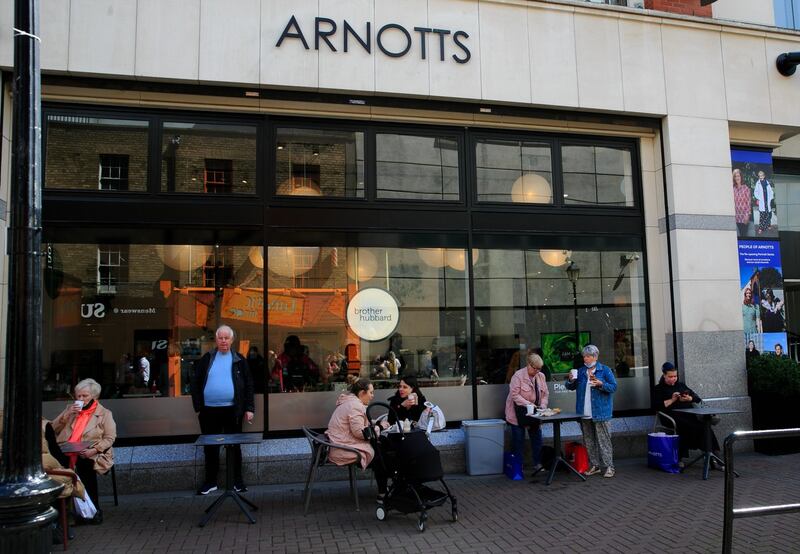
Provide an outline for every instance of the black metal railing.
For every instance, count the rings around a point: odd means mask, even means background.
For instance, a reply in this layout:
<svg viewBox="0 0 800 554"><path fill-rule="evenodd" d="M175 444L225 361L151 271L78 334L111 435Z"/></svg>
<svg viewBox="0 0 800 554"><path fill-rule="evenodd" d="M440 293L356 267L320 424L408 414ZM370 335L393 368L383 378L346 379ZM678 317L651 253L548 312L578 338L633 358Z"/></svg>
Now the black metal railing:
<svg viewBox="0 0 800 554"><path fill-rule="evenodd" d="M737 518L744 518L800 512L800 503L754 507L733 508L734 492L734 457L733 446L736 441L744 439L763 439L800 437L800 428L787 429L748 431L737 431L727 436L724 442L725 475L724 492L724 513L722 550L723 554L730 554L732 550L733 532L733 520Z"/></svg>

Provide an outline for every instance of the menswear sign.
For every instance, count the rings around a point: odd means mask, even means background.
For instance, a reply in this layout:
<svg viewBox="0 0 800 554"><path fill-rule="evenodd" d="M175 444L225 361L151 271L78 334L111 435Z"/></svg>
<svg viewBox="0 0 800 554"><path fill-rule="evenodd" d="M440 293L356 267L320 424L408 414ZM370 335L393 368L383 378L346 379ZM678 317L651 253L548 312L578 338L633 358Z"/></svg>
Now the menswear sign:
<svg viewBox="0 0 800 554"><path fill-rule="evenodd" d="M462 30L455 30L414 26L411 30L397 23L387 23L373 33L373 24L368 21L361 27L355 28L346 20L342 20L341 25L331 18L315 17L312 25L308 22L303 28L293 14L276 42L276 47L280 48L284 42L292 40L299 41L306 50L326 48L333 52L347 53L352 48L359 48L371 54L374 44L381 53L388 57L399 58L410 54L414 50L413 56L418 54L423 61L429 57L436 57L443 62L450 59L459 64L465 64L472 58L467 43L470 35Z"/></svg>

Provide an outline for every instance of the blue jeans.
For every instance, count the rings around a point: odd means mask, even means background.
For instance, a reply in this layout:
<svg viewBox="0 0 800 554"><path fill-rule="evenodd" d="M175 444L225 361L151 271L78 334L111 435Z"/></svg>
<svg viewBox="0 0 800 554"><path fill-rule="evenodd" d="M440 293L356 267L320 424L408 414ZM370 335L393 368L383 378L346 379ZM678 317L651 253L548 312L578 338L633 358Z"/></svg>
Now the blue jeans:
<svg viewBox="0 0 800 554"><path fill-rule="evenodd" d="M542 435L540 425L531 425L526 427L531 441L533 466L539 465L541 461ZM525 435L525 427L517 425L511 425L511 451L523 459L523 443Z"/></svg>

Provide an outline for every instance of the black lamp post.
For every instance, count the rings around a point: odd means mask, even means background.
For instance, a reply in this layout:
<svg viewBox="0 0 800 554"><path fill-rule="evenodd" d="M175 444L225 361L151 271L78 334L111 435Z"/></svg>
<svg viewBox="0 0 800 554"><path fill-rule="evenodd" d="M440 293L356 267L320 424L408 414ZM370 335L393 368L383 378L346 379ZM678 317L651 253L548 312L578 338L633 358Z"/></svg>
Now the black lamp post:
<svg viewBox="0 0 800 554"><path fill-rule="evenodd" d="M580 270L574 261L570 261L565 271L572 286L573 303L575 336L576 354L576 362L580 355L581 348L580 341L580 337L577 300L577 291L576 287L580 274Z"/></svg>
<svg viewBox="0 0 800 554"><path fill-rule="evenodd" d="M15 0L14 28L13 127L10 209L8 311L6 342L7 352L3 423L3 451L0 466L0 553L50 552L52 540L50 524L57 516L51 504L62 488L43 473L41 459L41 327L42 323L41 226L41 151L40 85L38 0Z"/></svg>

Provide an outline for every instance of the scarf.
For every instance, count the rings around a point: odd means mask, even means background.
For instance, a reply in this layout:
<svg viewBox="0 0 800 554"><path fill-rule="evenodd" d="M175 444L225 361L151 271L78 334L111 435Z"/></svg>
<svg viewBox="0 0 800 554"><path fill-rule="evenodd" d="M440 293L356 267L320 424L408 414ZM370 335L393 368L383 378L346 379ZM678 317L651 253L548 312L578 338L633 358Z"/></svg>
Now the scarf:
<svg viewBox="0 0 800 554"><path fill-rule="evenodd" d="M73 430L67 442L80 442L84 431L90 419L96 410L98 403L94 400L90 406L82 410L77 417L73 425Z"/></svg>

